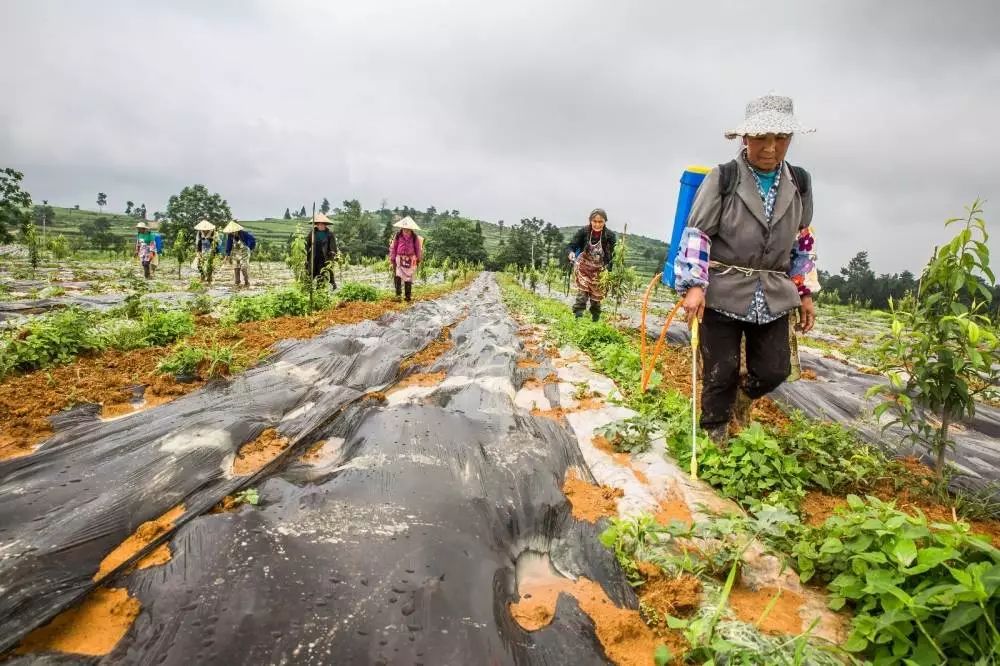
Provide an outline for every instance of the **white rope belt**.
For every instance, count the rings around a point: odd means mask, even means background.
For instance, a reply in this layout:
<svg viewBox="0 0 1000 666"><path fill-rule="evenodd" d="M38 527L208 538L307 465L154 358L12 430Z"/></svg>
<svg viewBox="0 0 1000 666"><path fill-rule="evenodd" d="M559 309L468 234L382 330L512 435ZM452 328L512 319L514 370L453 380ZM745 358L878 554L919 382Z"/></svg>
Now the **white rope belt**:
<svg viewBox="0 0 1000 666"><path fill-rule="evenodd" d="M718 273L723 276L731 271L735 271L743 274L748 277L751 277L755 274L759 274L763 273L787 276L787 272L774 270L750 268L725 264L717 261L709 261L709 267L715 269L725 268Z"/></svg>

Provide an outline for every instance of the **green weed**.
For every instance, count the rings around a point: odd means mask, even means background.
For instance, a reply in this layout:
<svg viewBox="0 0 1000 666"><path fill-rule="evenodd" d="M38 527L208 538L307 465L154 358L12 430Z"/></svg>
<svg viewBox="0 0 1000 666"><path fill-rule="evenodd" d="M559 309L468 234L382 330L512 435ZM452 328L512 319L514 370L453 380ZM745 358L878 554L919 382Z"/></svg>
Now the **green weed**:
<svg viewBox="0 0 1000 666"><path fill-rule="evenodd" d="M369 285L357 283L346 283L340 287L337 293L338 299L345 302L358 301L373 302L379 300L379 292L376 288Z"/></svg>
<svg viewBox="0 0 1000 666"><path fill-rule="evenodd" d="M1000 634L996 628L1000 617L1000 552L983 539L969 535L967 524L929 524L925 517L900 512L893 505L868 496L867 502L853 495L847 497L849 509L829 518L821 527L806 529L792 549L803 582L816 578L828 584L834 610L850 605L854 612L851 634L844 647L851 652L863 653L879 664L913 663L986 664L1000 652Z"/></svg>

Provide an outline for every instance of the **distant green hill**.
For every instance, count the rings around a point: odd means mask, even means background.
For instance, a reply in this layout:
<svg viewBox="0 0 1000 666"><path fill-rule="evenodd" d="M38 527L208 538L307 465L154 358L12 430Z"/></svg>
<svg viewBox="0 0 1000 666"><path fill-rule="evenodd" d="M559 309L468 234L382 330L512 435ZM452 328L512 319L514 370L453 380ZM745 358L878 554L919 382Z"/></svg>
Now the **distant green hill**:
<svg viewBox="0 0 1000 666"><path fill-rule="evenodd" d="M111 222L113 235L123 241L135 233L136 219L119 213L52 207L54 219L47 222L47 234L63 234L69 241L80 236L79 228L82 223L104 216ZM661 269L668 245L662 241L642 236L629 235L628 240L628 261L642 273L651 275ZM300 224L304 231L309 226L306 219L295 219L267 218L258 220L239 220L242 224L259 238L271 243L284 243ZM500 227L494 223L480 220L488 253L493 254L499 245L501 236ZM567 241L578 227L565 227L560 229ZM435 223L421 225L428 231L433 231ZM84 247L88 246L86 239L80 239ZM509 228L503 231L509 234Z"/></svg>

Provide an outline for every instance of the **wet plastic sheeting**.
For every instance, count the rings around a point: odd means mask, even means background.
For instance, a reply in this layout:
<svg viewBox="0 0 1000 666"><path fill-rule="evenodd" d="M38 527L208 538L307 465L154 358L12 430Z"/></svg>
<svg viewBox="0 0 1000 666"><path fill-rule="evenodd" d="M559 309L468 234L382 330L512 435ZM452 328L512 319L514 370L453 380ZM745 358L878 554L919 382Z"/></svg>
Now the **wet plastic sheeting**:
<svg viewBox="0 0 1000 666"><path fill-rule="evenodd" d="M334 328L313 339L284 343L271 361L228 382L216 384L165 405L107 423L84 416L50 438L36 454L0 463L0 590L0 651L12 645L31 628L45 622L88 590L101 560L143 523L184 502L188 516L200 513L249 480L227 476L238 447L272 426L289 438L305 435L329 421L346 404L394 379L401 359L430 343L444 326L455 321L483 287L483 279L464 292L371 321Z"/></svg>
<svg viewBox="0 0 1000 666"><path fill-rule="evenodd" d="M871 387L884 382L883 378L862 373L841 362L803 352L801 356L802 366L814 371L818 377L816 381L804 380L784 384L775 392L774 397L814 418L829 419L849 426L870 442L885 449L895 451L905 430L893 427L885 435L871 414L878 399L867 399L866 394ZM964 420L950 435L957 445L947 453L948 461L958 468L958 474L953 480L954 486L975 490L1000 479L1000 410L982 404L978 405L974 418ZM930 459L924 447L904 445L898 453L922 456L928 463Z"/></svg>
<svg viewBox="0 0 1000 666"><path fill-rule="evenodd" d="M554 623L538 632L525 632L509 617L508 604L516 599L515 563L524 551L549 553L558 571L599 581L614 602L635 607L636 600L610 553L599 544L597 527L574 520L560 488L568 465L587 469L574 439L555 422L515 411L510 386L519 342L493 287L474 312L451 333L456 346L436 364L449 373L445 384L423 400L393 406L359 402L317 435L337 439L337 459L308 481L301 464L262 485L262 504L233 513L202 516L182 527L171 544L175 556L165 567L136 572L128 583L144 607L132 630L107 659L106 663L489 664L607 664L590 622L571 599L561 598Z"/></svg>

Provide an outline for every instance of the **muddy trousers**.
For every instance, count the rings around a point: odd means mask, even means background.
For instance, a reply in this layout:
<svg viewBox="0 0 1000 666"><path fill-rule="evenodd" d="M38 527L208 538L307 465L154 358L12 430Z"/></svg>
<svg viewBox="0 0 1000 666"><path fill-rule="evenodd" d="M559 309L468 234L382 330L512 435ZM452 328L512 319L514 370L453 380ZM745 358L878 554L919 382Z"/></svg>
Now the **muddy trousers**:
<svg viewBox="0 0 1000 666"><path fill-rule="evenodd" d="M601 313L601 301L593 299L587 291L579 291L575 300L573 307L573 313L578 318L582 317L583 313L586 309L588 300L590 301L590 311L594 322L598 321Z"/></svg>
<svg viewBox="0 0 1000 666"><path fill-rule="evenodd" d="M411 301L412 293L412 281L403 282L402 278L398 276L394 276L395 292L398 299L405 291L405 301Z"/></svg>
<svg viewBox="0 0 1000 666"><path fill-rule="evenodd" d="M246 266L234 268L235 285L238 286L240 285L240 277L242 272L243 279L246 287L249 287L249 280L248 267Z"/></svg>
<svg viewBox="0 0 1000 666"><path fill-rule="evenodd" d="M701 327L700 344L703 372L701 427L707 431L728 425L739 387L753 400L772 392L785 381L790 372L789 326L787 315L767 324L753 324L737 320L710 309L706 309ZM741 341L745 335L746 341L747 376L744 385L740 386Z"/></svg>

